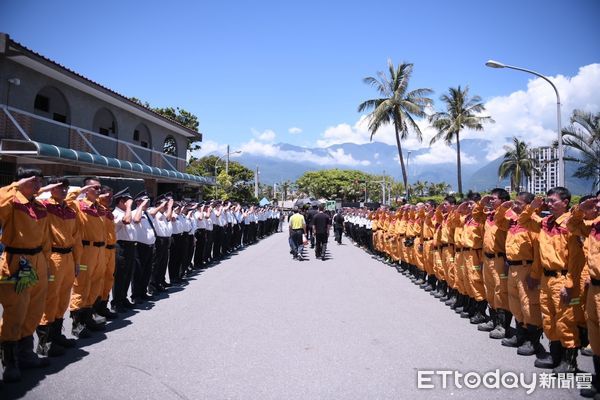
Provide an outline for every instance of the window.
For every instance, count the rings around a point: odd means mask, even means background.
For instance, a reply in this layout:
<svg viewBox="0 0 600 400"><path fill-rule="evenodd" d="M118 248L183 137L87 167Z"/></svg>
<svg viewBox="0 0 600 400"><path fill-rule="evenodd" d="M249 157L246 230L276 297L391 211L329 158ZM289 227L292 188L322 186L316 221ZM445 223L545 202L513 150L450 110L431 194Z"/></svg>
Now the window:
<svg viewBox="0 0 600 400"><path fill-rule="evenodd" d="M135 141L139 141L140 139L140 135L139 130L134 130L133 136L133 140Z"/></svg>
<svg viewBox="0 0 600 400"><path fill-rule="evenodd" d="M100 127L99 129L99 133L103 135L108 136L109 134L109 130L105 128Z"/></svg>
<svg viewBox="0 0 600 400"><path fill-rule="evenodd" d="M35 99L34 104L34 108L41 111L45 112L49 112L50 108L50 100L48 97L41 95L38 94Z"/></svg>
<svg viewBox="0 0 600 400"><path fill-rule="evenodd" d="M53 113L53 120L58 122L65 123L67 122L67 120L66 116L58 113Z"/></svg>
<svg viewBox="0 0 600 400"><path fill-rule="evenodd" d="M163 153L173 156L177 157L177 145L175 139L171 136L169 136L165 139L163 149Z"/></svg>

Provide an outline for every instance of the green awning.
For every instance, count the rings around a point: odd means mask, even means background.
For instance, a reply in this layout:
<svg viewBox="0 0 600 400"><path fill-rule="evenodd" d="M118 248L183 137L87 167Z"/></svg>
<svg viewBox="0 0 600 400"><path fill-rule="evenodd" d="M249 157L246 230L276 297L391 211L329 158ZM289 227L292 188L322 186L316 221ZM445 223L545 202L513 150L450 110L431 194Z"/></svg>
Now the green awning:
<svg viewBox="0 0 600 400"><path fill-rule="evenodd" d="M194 175L173 170L160 168L90 153L61 147L49 144L32 141L28 141L8 139L2 139L0 143L0 154L47 159L56 162L67 161L73 164L80 164L91 166L100 167L118 172L129 172L136 175L141 175L154 178L160 178L171 181L197 185L214 185L214 178Z"/></svg>

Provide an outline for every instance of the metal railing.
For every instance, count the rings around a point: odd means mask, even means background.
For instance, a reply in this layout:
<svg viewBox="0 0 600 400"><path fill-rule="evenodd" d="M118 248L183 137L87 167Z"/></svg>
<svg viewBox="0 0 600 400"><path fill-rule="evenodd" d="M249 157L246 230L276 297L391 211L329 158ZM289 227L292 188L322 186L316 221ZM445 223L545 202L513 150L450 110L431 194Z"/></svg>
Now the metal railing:
<svg viewBox="0 0 600 400"><path fill-rule="evenodd" d="M57 121L0 103L0 137L39 142L91 153L156 167L184 172L186 164L185 159L166 154L159 151L140 146L134 143L124 141L117 138L90 131L86 129Z"/></svg>

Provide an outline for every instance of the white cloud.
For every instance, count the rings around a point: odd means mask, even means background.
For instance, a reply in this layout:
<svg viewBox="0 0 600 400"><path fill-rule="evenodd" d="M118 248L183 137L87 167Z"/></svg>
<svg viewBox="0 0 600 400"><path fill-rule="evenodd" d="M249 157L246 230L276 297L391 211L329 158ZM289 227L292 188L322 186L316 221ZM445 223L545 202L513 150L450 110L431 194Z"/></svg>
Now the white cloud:
<svg viewBox="0 0 600 400"><path fill-rule="evenodd" d="M209 140L201 142L201 149L195 150L191 152L191 155L195 157L195 158L199 158L203 157L207 155L218 154L225 154L227 151L227 144L220 144L214 141Z"/></svg>
<svg viewBox="0 0 600 400"><path fill-rule="evenodd" d="M414 157L414 164L442 164L449 163L456 164L456 150L446 145L442 142L436 142L430 147L428 153L420 154ZM473 157L468 155L461 151L461 164L474 164L478 161Z"/></svg>
<svg viewBox="0 0 600 400"><path fill-rule="evenodd" d="M244 144L240 147L244 154L249 154L261 156L265 156L283 160L301 163L304 162L309 162L317 164L321 166L333 166L337 165L356 166L366 166L370 165L370 161L366 160L357 160L350 154L346 154L343 149L339 148L335 150L328 149L326 155L322 155L316 154L308 150L296 151L286 150L282 150L279 146L260 142L254 139Z"/></svg>
<svg viewBox="0 0 600 400"><path fill-rule="evenodd" d="M303 130L300 128L296 127L292 127L288 129L288 132L293 135L299 134L302 133Z"/></svg>
<svg viewBox="0 0 600 400"><path fill-rule="evenodd" d="M556 96L551 86L541 78L530 79L526 91L521 90L505 96L494 97L485 102L486 110L485 115L490 115L496 122L484 125L484 132L466 130L460 134L462 139L485 139L491 142L484 150L486 158L490 161L504 154L504 147L514 135L534 146L550 145L557 138L556 105ZM561 98L562 108L561 116L563 127L567 126L573 110L578 109L594 112L600 111L600 64L591 64L580 68L576 76L568 77L560 75L548 78L557 86ZM368 143L370 138L366 116L362 115L354 125L342 123L326 129L317 142L319 148L349 142L357 144ZM402 143L404 150L415 150L429 147L429 142L436 132L426 119L416 120L424 138L420 143L412 132ZM443 163L455 156L455 150L444 146L438 148L436 143L427 153L416 157L415 161L425 163ZM373 136L373 140L392 145L396 145L393 125L385 125ZM464 159L465 163L473 162L475 158L465 155ZM435 110L429 109L426 113L430 114Z"/></svg>
<svg viewBox="0 0 600 400"><path fill-rule="evenodd" d="M528 81L527 90L514 92L506 96L500 96L490 99L486 104L487 114L491 116L497 123L486 125L484 133L468 131L463 133L463 138L483 138L493 143L486 149L486 158L491 161L504 153L503 147L514 135L534 146L541 146L550 145L557 137L557 117L555 92L547 82L540 78L536 78ZM573 77L567 77L560 75L548 78L556 85L561 97L561 109L562 127L569 125L569 119L574 109L583 109L587 111L598 112L600 108L600 64L591 64L580 68L577 75Z"/></svg>
<svg viewBox="0 0 600 400"><path fill-rule="evenodd" d="M254 129L251 130L254 136L259 140L265 142L271 142L275 139L276 135L276 133L272 130L268 129L262 132L260 132Z"/></svg>

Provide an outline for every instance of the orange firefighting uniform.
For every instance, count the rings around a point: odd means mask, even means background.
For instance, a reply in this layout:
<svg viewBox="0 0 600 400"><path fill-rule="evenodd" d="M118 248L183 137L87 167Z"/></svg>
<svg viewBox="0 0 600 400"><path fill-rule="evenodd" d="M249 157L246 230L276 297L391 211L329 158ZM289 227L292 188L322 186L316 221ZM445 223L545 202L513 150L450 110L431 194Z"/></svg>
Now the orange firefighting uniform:
<svg viewBox="0 0 600 400"><path fill-rule="evenodd" d="M115 249L116 241L116 233L113 213L104 207L104 218L106 233L106 238L105 257L106 265L103 280L103 288L101 294L101 300L108 300L114 281L114 273L116 265L116 247Z"/></svg>
<svg viewBox="0 0 600 400"><path fill-rule="evenodd" d="M483 272L481 267L483 262L482 257L483 235L483 225L478 222L470 215L465 217L461 240L463 248L462 254L464 262L464 266L466 275L466 283L468 286L468 295L477 301L482 301L486 299L485 294L485 288L483 282Z"/></svg>
<svg viewBox="0 0 600 400"><path fill-rule="evenodd" d="M81 229L74 206L68 206L66 202L62 204L57 203L53 198L42 201L48 212L49 228L52 246L52 251L48 266L48 288L44 313L39 324L48 325L58 318L62 318L68 307L72 288L75 277L75 258L80 259L82 247L80 233Z"/></svg>
<svg viewBox="0 0 600 400"><path fill-rule="evenodd" d="M484 225L483 252L483 278L487 301L491 308L509 310L508 297L508 288L507 284L508 272L505 266L505 250L506 230L500 230L495 219L495 212L486 212L480 201L475 207L473 211L473 218L478 222Z"/></svg>
<svg viewBox="0 0 600 400"><path fill-rule="evenodd" d="M577 252L576 248L581 246L577 236L568 231L566 223L570 216L569 212L563 214L555 219L552 215L544 218L537 215L531 206L527 206L519 216L517 222L521 225L534 232L539 232L538 240L539 244L539 263L534 263L531 273L532 278L541 279L541 288L540 299L543 321L543 331L550 341L560 340L563 347L568 348L574 348L579 347L579 334L575 317L574 304L579 302L578 298L572 297L570 304L566 305L562 303L560 293L562 288L572 289L576 284L578 287L583 263L579 260L575 260Z"/></svg>
<svg viewBox="0 0 600 400"><path fill-rule="evenodd" d="M454 250L455 258L454 256L455 276L455 286L459 293L463 295L469 295L468 291L468 287L465 283L465 267L463 253L464 246L462 240L465 217L460 215L457 211L452 211L448 218L448 223L451 228L453 228L453 240L455 245Z"/></svg>
<svg viewBox="0 0 600 400"><path fill-rule="evenodd" d="M441 258L445 277L449 287L455 289L456 287L456 271L454 259L454 237L453 232L454 228L451 228L448 222L449 215L445 216L442 215L441 210L438 210L441 221Z"/></svg>
<svg viewBox="0 0 600 400"><path fill-rule="evenodd" d="M84 308L90 308L99 296L103 289L101 281L104 274L106 264L105 259L106 232L103 217L104 212L102 207L96 202L93 203L86 199L76 200L79 193L77 190L68 194L67 201L72 202L75 206L77 210L77 217L82 227L81 231L82 245L81 259L76 261L80 266L80 270L78 275L75 279L70 304L70 310L75 311Z"/></svg>
<svg viewBox="0 0 600 400"><path fill-rule="evenodd" d="M518 223L518 216L511 209L500 206L497 211L495 217L498 222L499 229L507 231L505 248L507 261L509 265L508 290L509 308L517 322L541 327L542 323L542 316L540 306L540 290L539 285L531 290L527 283L527 279L530 275L534 261L539 263L539 255L534 255L539 249L536 233L529 231Z"/></svg>
<svg viewBox="0 0 600 400"><path fill-rule="evenodd" d="M2 242L5 246L5 250L0 257L0 302L4 308L0 330L0 341L17 341L24 337L31 336L37 327L44 310L45 300L48 282L47 271L48 260L51 244L48 228L47 212L44 206L36 200L30 201L20 192L16 183L0 188L0 222L2 226ZM26 288L20 293L15 292L15 282L8 279L18 274L21 256L28 260L37 273L39 280L33 287ZM26 251L36 254L23 254L18 251Z"/></svg>
<svg viewBox="0 0 600 400"><path fill-rule="evenodd" d="M582 213L577 209L573 212L572 217L568 223L568 227L574 234L580 234L585 237L585 252L589 277L590 281L585 302L585 311L587 318L588 335L591 347L594 355L600 356L600 216L592 220L582 220ZM581 280L584 281L584 275Z"/></svg>
<svg viewBox="0 0 600 400"><path fill-rule="evenodd" d="M432 217L423 210L423 227L422 231L421 238L423 245L423 260L424 268L428 275L434 275L434 256L433 258L434 246L433 237L435 233L435 226Z"/></svg>

